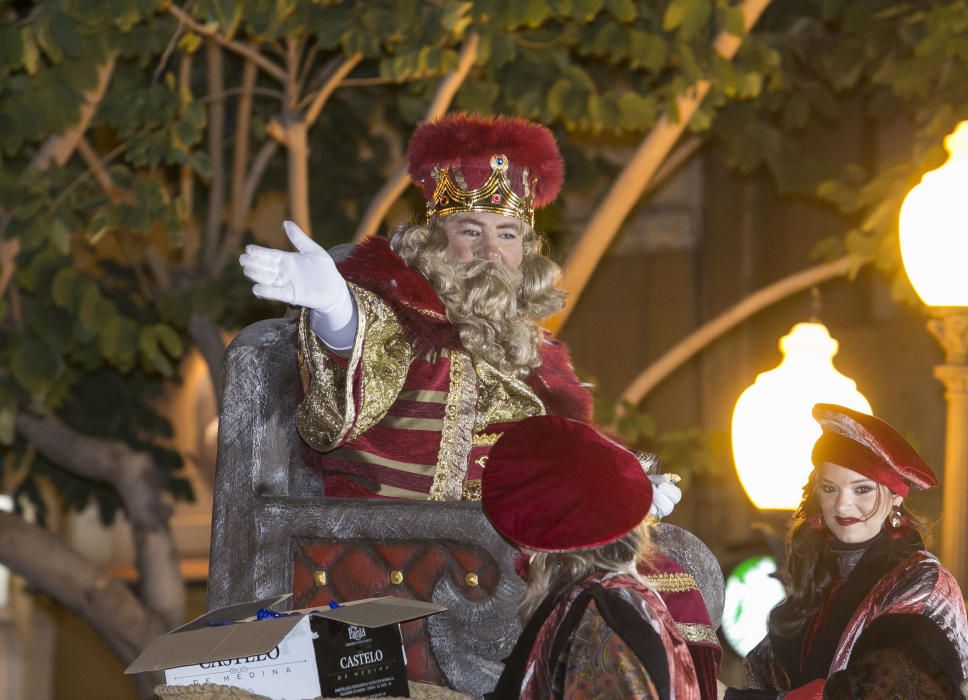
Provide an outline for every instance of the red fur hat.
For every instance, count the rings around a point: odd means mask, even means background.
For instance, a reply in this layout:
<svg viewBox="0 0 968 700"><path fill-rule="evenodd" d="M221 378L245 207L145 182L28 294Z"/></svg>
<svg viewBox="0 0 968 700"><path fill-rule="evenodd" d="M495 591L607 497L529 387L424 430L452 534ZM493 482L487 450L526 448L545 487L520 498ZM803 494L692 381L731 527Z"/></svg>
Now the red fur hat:
<svg viewBox="0 0 968 700"><path fill-rule="evenodd" d="M421 187L428 202L428 215L447 215L460 211L492 211L527 220L533 216L533 210L552 202L559 192L564 176L564 165L553 134L544 126L518 117L483 117L457 113L421 125L413 132L408 149L409 172L413 180Z"/></svg>
<svg viewBox="0 0 968 700"><path fill-rule="evenodd" d="M812 454L813 465L818 466L825 462L833 463L859 473L887 487L898 496L906 497L910 488L927 489L937 485L937 480L930 467L901 435L883 420L845 407L833 404L816 404L813 409L813 416L824 432L815 444Z"/></svg>
<svg viewBox="0 0 968 700"><path fill-rule="evenodd" d="M627 534L646 518L652 502L652 484L634 454L585 423L557 416L540 416L522 420L503 433L491 450L482 480L482 508L498 532L519 547L545 552L563 552L594 548L610 543Z"/></svg>

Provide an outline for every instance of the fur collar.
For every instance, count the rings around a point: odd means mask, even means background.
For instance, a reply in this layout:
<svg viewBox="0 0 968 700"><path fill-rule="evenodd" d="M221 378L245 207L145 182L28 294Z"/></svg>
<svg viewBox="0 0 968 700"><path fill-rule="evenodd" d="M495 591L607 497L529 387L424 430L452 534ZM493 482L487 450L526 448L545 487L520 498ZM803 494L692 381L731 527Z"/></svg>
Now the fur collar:
<svg viewBox="0 0 968 700"><path fill-rule="evenodd" d="M447 319L445 307L428 280L418 271L410 267L390 247L386 239L374 237L354 247L349 257L337 266L345 279L378 295L389 305L414 342L418 352L437 347L462 348L457 328Z"/></svg>

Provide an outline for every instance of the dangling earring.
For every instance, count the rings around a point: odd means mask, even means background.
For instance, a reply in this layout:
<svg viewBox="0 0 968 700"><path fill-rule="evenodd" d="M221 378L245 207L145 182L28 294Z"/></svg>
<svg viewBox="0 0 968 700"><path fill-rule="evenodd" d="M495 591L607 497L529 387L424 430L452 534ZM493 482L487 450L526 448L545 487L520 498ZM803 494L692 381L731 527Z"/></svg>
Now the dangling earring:
<svg viewBox="0 0 968 700"><path fill-rule="evenodd" d="M807 518L807 523L810 529L816 532L823 530L824 524L820 515L815 514Z"/></svg>
<svg viewBox="0 0 968 700"><path fill-rule="evenodd" d="M903 521L903 517L901 513L899 505L895 505L889 517L889 522L890 526L894 529L898 529L901 525Z"/></svg>

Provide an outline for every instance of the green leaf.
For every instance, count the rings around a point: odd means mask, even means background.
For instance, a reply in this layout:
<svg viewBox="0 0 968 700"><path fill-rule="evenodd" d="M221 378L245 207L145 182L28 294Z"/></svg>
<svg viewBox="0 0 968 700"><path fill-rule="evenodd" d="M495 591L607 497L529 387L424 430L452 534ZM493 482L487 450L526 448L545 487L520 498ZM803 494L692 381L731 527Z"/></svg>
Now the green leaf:
<svg viewBox="0 0 968 700"><path fill-rule="evenodd" d="M711 12L711 3L707 0L671 0L663 17L663 29L670 31L678 29L683 39L688 39L699 35L700 31L704 28L709 19Z"/></svg>
<svg viewBox="0 0 968 700"><path fill-rule="evenodd" d="M810 103L804 95L800 93L793 93L784 106L782 117L783 127L788 131L790 131L803 128L809 120L811 109Z"/></svg>
<svg viewBox="0 0 968 700"><path fill-rule="evenodd" d="M194 54L202 45L202 36L193 32L186 32L179 40L177 45L179 50L188 55Z"/></svg>
<svg viewBox="0 0 968 700"><path fill-rule="evenodd" d="M154 326L154 332L162 346L169 355L173 357L180 357L183 351L182 341L177 333L169 326L165 324L158 324Z"/></svg>
<svg viewBox="0 0 968 700"><path fill-rule="evenodd" d="M563 114L568 105L572 91L572 84L570 80L562 78L554 83L547 93L545 104L549 114L553 119Z"/></svg>
<svg viewBox="0 0 968 700"><path fill-rule="evenodd" d="M33 395L43 393L48 383L54 379L60 366L60 358L53 353L46 345L31 335L21 338L11 352L9 368L13 376L21 386Z"/></svg>
<svg viewBox="0 0 968 700"><path fill-rule="evenodd" d="M101 353L110 360L119 357L122 344L122 317L119 315L114 315L102 326L98 337Z"/></svg>
<svg viewBox="0 0 968 700"><path fill-rule="evenodd" d="M633 68L644 68L651 72L656 73L664 67L668 57L668 46L665 40L659 35L639 30L632 30L628 33L629 39L629 46L628 55L630 63Z"/></svg>
<svg viewBox="0 0 968 700"><path fill-rule="evenodd" d="M45 14L40 16L35 25L35 32L38 44L50 61L55 65L61 63L63 57L63 53L61 47L57 43L50 30L50 25L52 20L51 16Z"/></svg>
<svg viewBox="0 0 968 700"><path fill-rule="evenodd" d="M618 105L621 112L623 124L627 129L646 129L655 123L658 109L658 104L654 97L644 97L635 93L626 93L619 98Z"/></svg>
<svg viewBox="0 0 968 700"><path fill-rule="evenodd" d="M441 17L440 22L441 26L449 33L457 37L462 36L467 26L469 25L473 18L470 14L473 7L473 2L453 2L447 4Z"/></svg>
<svg viewBox="0 0 968 700"><path fill-rule="evenodd" d="M754 98L759 96L762 90L763 79L763 75L759 73L750 71L739 76L737 95L742 98Z"/></svg>
<svg viewBox="0 0 968 700"><path fill-rule="evenodd" d="M70 57L80 57L84 49L82 39L77 27L76 20L63 12L57 11L51 15L49 28L51 37L60 49Z"/></svg>
<svg viewBox="0 0 968 700"><path fill-rule="evenodd" d="M531 28L539 27L552 13L552 9L545 0L514 0L510 5L508 15L508 24L512 26L525 26Z"/></svg>
<svg viewBox="0 0 968 700"><path fill-rule="evenodd" d="M462 111L474 113L487 114L493 112L493 105L501 90L499 85L490 81L474 78L469 76L461 86L457 96L457 105Z"/></svg>
<svg viewBox="0 0 968 700"><path fill-rule="evenodd" d="M608 12L620 22L629 23L635 20L638 15L638 12L635 3L631 0L606 0L606 8Z"/></svg>
<svg viewBox="0 0 968 700"><path fill-rule="evenodd" d="M0 445L9 446L13 444L14 440L14 419L15 415L14 408L0 408Z"/></svg>
<svg viewBox="0 0 968 700"><path fill-rule="evenodd" d="M572 15L576 18L588 22L594 19L597 14L601 11L605 3L605 0L573 0L572 5Z"/></svg>
<svg viewBox="0 0 968 700"><path fill-rule="evenodd" d="M48 305L36 305L30 309L29 315L26 317L27 325L48 347L62 349L67 348L71 341L73 326L73 319L69 312L62 309Z"/></svg>
<svg viewBox="0 0 968 700"><path fill-rule="evenodd" d="M21 40L23 48L23 53L21 58L22 64L29 75L35 75L38 70L40 58L40 54L33 28L29 24L21 30Z"/></svg>
<svg viewBox="0 0 968 700"><path fill-rule="evenodd" d="M83 326L89 330L96 330L100 319L100 308L102 297L95 283L85 280L82 284L79 302L77 309L78 318Z"/></svg>
<svg viewBox="0 0 968 700"><path fill-rule="evenodd" d="M68 267L61 269L55 276L51 288L51 295L53 300L56 305L62 308L72 308L75 300L75 291L79 277L77 272L72 268Z"/></svg>
<svg viewBox="0 0 968 700"><path fill-rule="evenodd" d="M725 31L733 35L741 38L746 35L745 22L744 15L741 8L735 6L726 8L723 12L722 26Z"/></svg>

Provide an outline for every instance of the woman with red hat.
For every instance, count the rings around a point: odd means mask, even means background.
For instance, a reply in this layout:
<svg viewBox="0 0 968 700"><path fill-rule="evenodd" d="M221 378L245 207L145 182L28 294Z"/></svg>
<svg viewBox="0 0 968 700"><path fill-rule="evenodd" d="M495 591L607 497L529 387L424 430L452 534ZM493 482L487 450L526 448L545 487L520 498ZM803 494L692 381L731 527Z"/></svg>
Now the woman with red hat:
<svg viewBox="0 0 968 700"><path fill-rule="evenodd" d="M553 698L624 698L698 700L700 695L689 650L658 593L641 578L635 566L646 555L650 538L645 519L652 503L653 487L644 469L632 453L584 423L560 417L546 416L525 419L507 430L492 449L482 484L482 508L496 530L515 546L532 555L528 572L528 586L520 609L524 629L490 698L549 700Z"/></svg>
<svg viewBox="0 0 968 700"><path fill-rule="evenodd" d="M748 690L724 689L726 700L833 698L962 698L962 685L968 677L968 626L962 592L954 578L924 546L925 524L903 503L911 488L924 489L937 485L935 475L919 455L890 425L875 417L832 404L817 404L812 413L824 431L812 450L814 467L790 529L785 571L790 595L770 614L767 636L745 659Z"/></svg>

